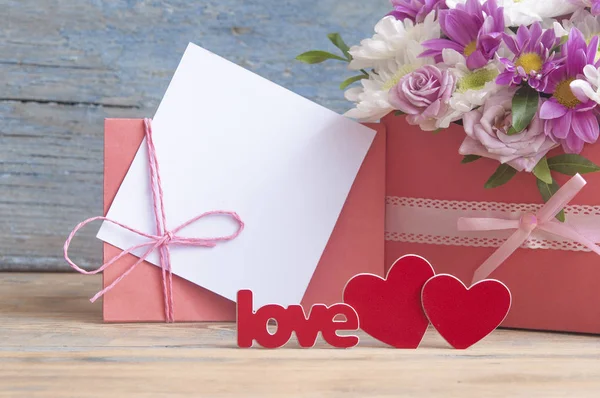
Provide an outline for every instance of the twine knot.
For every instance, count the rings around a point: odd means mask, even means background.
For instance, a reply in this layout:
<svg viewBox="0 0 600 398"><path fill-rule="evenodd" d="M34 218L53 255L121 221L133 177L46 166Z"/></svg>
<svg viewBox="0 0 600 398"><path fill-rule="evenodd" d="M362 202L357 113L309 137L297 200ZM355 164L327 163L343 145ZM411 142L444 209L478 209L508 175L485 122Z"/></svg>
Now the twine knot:
<svg viewBox="0 0 600 398"><path fill-rule="evenodd" d="M168 246L173 240L175 236L171 231L167 231L162 237L159 241L159 246Z"/></svg>

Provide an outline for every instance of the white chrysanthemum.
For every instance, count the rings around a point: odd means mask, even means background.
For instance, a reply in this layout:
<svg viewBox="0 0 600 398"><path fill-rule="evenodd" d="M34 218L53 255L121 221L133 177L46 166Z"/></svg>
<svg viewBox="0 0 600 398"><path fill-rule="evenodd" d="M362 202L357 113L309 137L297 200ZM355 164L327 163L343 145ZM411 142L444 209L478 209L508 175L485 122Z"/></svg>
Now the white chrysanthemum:
<svg viewBox="0 0 600 398"><path fill-rule="evenodd" d="M499 66L494 60L484 67L476 70L470 70L466 64L466 59L463 55L452 49L444 49L443 54L444 64L448 65L452 73L458 78L457 85L457 89L450 101L450 105L455 109L462 112L467 112L476 107L483 105L488 97L496 92L501 88L494 82L499 73Z"/></svg>
<svg viewBox="0 0 600 398"><path fill-rule="evenodd" d="M570 86L574 94L580 101L585 102L587 98L600 104L600 70L592 65L586 65L584 68L585 79L578 79L571 82Z"/></svg>
<svg viewBox="0 0 600 398"><path fill-rule="evenodd" d="M458 78L456 90L450 99L449 104L454 111L448 118L455 119L459 118L466 113L484 104L487 99L502 88L495 83L496 78L500 72L498 62L494 60L484 67L476 70L469 70L466 64L466 59L463 55L452 49L444 49L443 54L444 64L450 67L450 71Z"/></svg>
<svg viewBox="0 0 600 398"><path fill-rule="evenodd" d="M422 45L414 40L406 44L404 53L395 58L384 61L380 61L376 72L369 71L369 79L365 79L361 80L362 87L355 87L348 89L345 93L346 99L355 103L355 108L349 111L344 115L365 122L369 122L376 121L394 110L388 100L388 94L391 88L399 82L401 78L424 65L433 63L432 58L421 58L417 57L424 51Z"/></svg>
<svg viewBox="0 0 600 398"><path fill-rule="evenodd" d="M586 10L579 10L574 13L570 19L565 20L561 23L554 21L554 30L556 35L560 37L568 35L572 28L576 28L580 30L588 42L595 36L600 35L600 16L596 17Z"/></svg>
<svg viewBox="0 0 600 398"><path fill-rule="evenodd" d="M577 4L568 0L497 0L498 5L504 8L505 24L508 26L530 25L535 22L541 22L547 18L557 17L570 14L581 8L582 4ZM445 0L449 8L455 8L457 4L463 3L467 0ZM485 3L487 0L480 0L481 3Z"/></svg>
<svg viewBox="0 0 600 398"><path fill-rule="evenodd" d="M373 78L361 80L362 87L355 87L348 89L345 93L346 99L355 103L355 107L345 113L345 116L365 122L377 121L391 112L393 108L388 101L388 91L382 89L382 84L377 78Z"/></svg>
<svg viewBox="0 0 600 398"><path fill-rule="evenodd" d="M435 12L431 12L425 19L423 23L416 24L408 18L403 21L398 21L394 16L386 16L375 25L375 35L371 38L365 39L361 41L360 45L351 47L349 51L353 58L348 67L355 70L374 68L376 71L380 65L385 65L389 61L403 55L408 45L413 42L421 43L431 39L440 38L440 28L439 23L435 18Z"/></svg>

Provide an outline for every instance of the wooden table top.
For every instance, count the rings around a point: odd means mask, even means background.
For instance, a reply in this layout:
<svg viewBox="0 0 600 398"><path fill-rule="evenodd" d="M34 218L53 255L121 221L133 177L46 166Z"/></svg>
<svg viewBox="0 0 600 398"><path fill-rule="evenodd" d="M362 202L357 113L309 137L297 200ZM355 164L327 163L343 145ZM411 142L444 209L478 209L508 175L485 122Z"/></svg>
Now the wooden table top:
<svg viewBox="0 0 600 398"><path fill-rule="evenodd" d="M38 274L0 273L0 396L21 397L185 397L377 397L568 397L598 397L600 392L600 337L565 334L499 330L468 350L460 351L450 349L434 330L429 330L419 350L397 350L388 348L362 335L360 347L347 350L328 349L321 343L314 349L287 348L276 350L235 348L235 324L102 324L100 303L90 304L88 300L100 287L101 278L72 274Z"/></svg>

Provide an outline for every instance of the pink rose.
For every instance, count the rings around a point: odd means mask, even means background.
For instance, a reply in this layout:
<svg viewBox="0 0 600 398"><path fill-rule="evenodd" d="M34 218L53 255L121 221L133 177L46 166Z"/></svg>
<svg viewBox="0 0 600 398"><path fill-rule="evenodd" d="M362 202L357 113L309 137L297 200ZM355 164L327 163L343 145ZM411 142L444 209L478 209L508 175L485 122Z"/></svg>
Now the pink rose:
<svg viewBox="0 0 600 398"><path fill-rule="evenodd" d="M448 115L451 111L448 102L456 87L456 78L447 70L441 70L433 65L426 65L404 76L389 92L389 102L395 108L407 114L407 121L411 124L420 126L422 130L433 131L440 128L448 127L451 120L448 120Z"/></svg>
<svg viewBox="0 0 600 398"><path fill-rule="evenodd" d="M553 148L557 146L544 132L544 125L539 116L539 111L526 129L519 133L511 135L507 134L512 125L512 99L515 93L515 89L507 89L489 98L481 108L466 113L463 118L464 128L467 135L459 150L461 155L476 155L496 160L503 164L507 163L517 170L531 172L540 160Z"/></svg>

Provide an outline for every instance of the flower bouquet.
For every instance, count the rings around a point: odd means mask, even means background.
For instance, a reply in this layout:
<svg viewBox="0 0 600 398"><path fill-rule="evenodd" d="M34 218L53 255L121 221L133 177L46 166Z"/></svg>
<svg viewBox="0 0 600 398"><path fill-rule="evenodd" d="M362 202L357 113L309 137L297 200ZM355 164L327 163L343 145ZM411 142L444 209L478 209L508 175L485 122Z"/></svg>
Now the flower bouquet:
<svg viewBox="0 0 600 398"><path fill-rule="evenodd" d="M342 53L338 55L323 51L310 51L298 56L299 61L316 64L328 60L345 63L357 73L340 84L346 96L355 106L345 114L360 121L380 121L387 127L385 266L406 253L422 254L434 264L438 272L452 273L469 285L491 275L507 284L513 295L513 306L503 326L522 328L600 333L600 256L600 166L599 120L600 110L600 0L392 0L393 10L375 25L375 35L349 48L338 33L328 35L330 40Z"/></svg>
<svg viewBox="0 0 600 398"><path fill-rule="evenodd" d="M350 68L361 73L342 82L341 89L360 83L346 90L345 97L356 104L346 115L361 121L376 121L393 111L397 115L406 115L406 121L424 131L441 133L453 123L463 125L465 138L457 149L467 163L486 158L499 162L497 170L484 185L489 189L506 183L519 172L533 173L545 200L559 189L550 172L573 174L600 171L599 167L580 155L585 145L595 144L599 136L600 74L599 70L600 0L486 0L392 0L394 9L375 25L375 36L349 48L337 33L328 37L342 52L342 56L320 51L310 51L297 57L302 62L317 63L330 59L348 62ZM548 159L547 153L559 146L564 150L560 155Z"/></svg>

